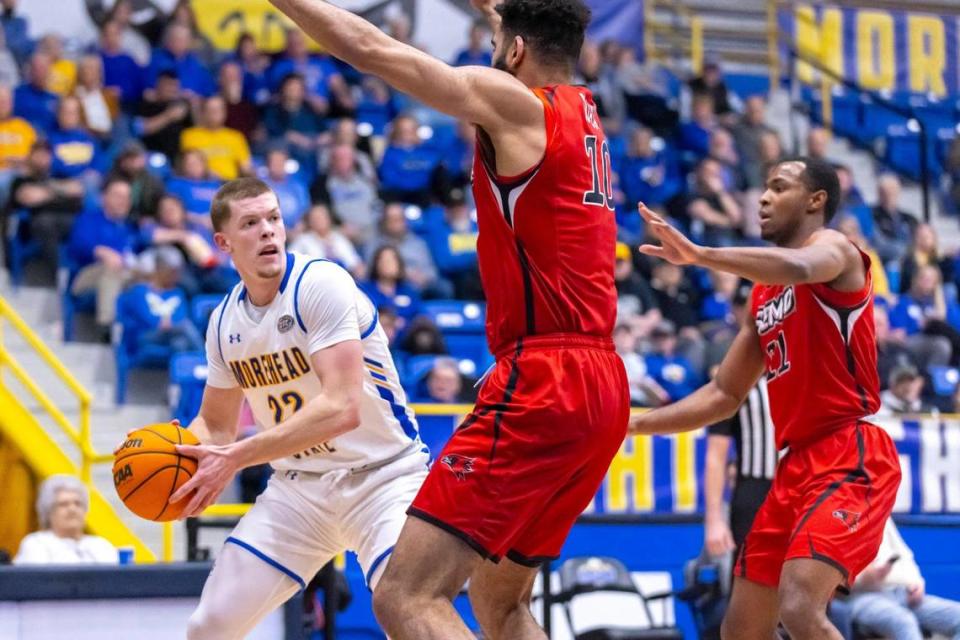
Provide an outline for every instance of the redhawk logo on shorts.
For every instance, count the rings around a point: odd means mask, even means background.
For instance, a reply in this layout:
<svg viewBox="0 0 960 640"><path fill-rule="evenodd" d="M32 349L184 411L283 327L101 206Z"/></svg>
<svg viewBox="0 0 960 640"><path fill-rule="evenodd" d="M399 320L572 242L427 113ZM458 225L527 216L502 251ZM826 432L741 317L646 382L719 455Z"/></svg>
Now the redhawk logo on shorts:
<svg viewBox="0 0 960 640"><path fill-rule="evenodd" d="M847 511L842 509L838 509L833 511L832 515L844 523L850 531L856 531L860 522L861 514L859 513Z"/></svg>
<svg viewBox="0 0 960 640"><path fill-rule="evenodd" d="M475 458L469 458L454 454L449 454L442 457L440 462L449 468L460 482L466 479L466 475L474 471L474 466Z"/></svg>

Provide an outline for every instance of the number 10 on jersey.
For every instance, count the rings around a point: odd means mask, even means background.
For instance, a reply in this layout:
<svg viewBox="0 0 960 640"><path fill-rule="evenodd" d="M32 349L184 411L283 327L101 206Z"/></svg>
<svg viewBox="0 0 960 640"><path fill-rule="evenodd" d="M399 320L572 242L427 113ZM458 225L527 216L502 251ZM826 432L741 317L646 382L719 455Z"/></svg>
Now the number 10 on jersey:
<svg viewBox="0 0 960 640"><path fill-rule="evenodd" d="M583 199L584 204L595 206L603 206L613 212L614 207L610 167L611 163L608 143L605 139L598 147L598 136L588 135L585 139L585 149L590 163L592 174L592 190L585 192Z"/></svg>

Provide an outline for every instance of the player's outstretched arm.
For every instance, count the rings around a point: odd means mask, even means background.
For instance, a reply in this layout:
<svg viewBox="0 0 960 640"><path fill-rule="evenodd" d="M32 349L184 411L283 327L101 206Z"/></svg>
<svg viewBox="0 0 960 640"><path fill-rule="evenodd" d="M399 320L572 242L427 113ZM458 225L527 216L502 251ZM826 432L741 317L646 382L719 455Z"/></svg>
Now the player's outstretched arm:
<svg viewBox="0 0 960 640"><path fill-rule="evenodd" d="M269 0L293 20L311 37L333 55L363 72L378 76L397 89L438 110L479 125L491 132L509 126L543 125L543 105L525 85L508 73L485 67L453 67L413 47L395 40L367 21L348 11L334 6L323 0Z"/></svg>
<svg viewBox="0 0 960 640"><path fill-rule="evenodd" d="M722 362L714 379L689 396L675 403L634 416L630 420L628 432L632 434L664 434L690 431L732 416L742 403L750 390L764 370L765 362L753 319L748 319L737 335Z"/></svg>
<svg viewBox="0 0 960 640"><path fill-rule="evenodd" d="M641 203L638 208L652 235L660 241L660 246L646 244L640 247L641 252L680 265L691 264L711 269L733 273L756 283L779 285L811 283L834 283L851 274L861 274L863 269L860 257L855 247L839 232L826 229L815 232L806 245L798 248L762 247L713 248L696 245L662 218ZM853 284L850 289L859 289L861 285Z"/></svg>

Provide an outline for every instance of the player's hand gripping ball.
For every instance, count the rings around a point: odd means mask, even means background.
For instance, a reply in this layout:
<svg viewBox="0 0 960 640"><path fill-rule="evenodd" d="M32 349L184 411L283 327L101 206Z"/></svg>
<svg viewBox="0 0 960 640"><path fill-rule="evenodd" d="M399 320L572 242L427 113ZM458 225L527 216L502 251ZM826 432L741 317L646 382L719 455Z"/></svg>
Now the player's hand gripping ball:
<svg viewBox="0 0 960 640"><path fill-rule="evenodd" d="M146 519L160 522L176 520L190 500L183 500L174 504L169 503L170 496L196 473L197 462L194 458L177 453L175 446L179 444L197 445L199 441L191 432L171 423L162 423L147 426L129 433L123 443L114 452L113 472L115 489L123 502L135 514Z"/></svg>

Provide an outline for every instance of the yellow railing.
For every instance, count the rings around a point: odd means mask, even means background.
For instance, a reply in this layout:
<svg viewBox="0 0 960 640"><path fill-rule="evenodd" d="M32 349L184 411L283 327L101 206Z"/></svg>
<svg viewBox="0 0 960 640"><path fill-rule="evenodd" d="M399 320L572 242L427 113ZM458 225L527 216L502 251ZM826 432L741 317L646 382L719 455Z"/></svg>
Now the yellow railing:
<svg viewBox="0 0 960 640"><path fill-rule="evenodd" d="M676 0L648 0L643 6L644 18L644 47L647 60L653 60L668 61L668 56L657 50L656 37L658 33L684 48L690 59L691 71L698 76L702 71L704 56L704 30L702 18L689 8ZM689 37L685 38L673 24L657 22L655 14L657 9L662 9L672 13L684 21L683 28L689 31Z"/></svg>
<svg viewBox="0 0 960 640"><path fill-rule="evenodd" d="M90 470L92 464L112 461L112 455L97 453L92 446L90 426L91 395L59 360L46 344L35 334L4 298L0 295L0 382L2 382L3 369L8 369L59 427L79 449L81 456L81 478L88 486L92 486ZM3 323L8 323L66 386L78 400L79 408L78 424L73 424L63 412L35 382L7 347L3 339Z"/></svg>

